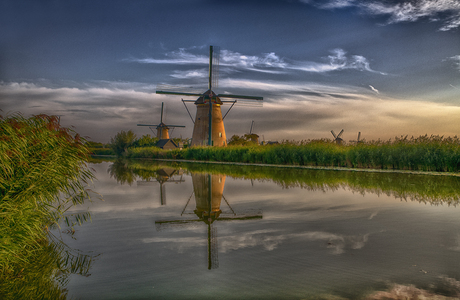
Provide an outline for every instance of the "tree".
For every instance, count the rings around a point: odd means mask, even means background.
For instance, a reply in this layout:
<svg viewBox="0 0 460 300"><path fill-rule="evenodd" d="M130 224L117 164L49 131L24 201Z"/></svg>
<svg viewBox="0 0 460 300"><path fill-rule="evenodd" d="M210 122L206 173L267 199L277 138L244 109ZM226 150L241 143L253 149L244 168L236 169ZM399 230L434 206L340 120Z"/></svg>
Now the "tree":
<svg viewBox="0 0 460 300"><path fill-rule="evenodd" d="M228 144L229 145L253 145L256 143L252 141L254 139L259 136L252 134L245 134L242 136L234 135L229 139Z"/></svg>
<svg viewBox="0 0 460 300"><path fill-rule="evenodd" d="M133 144L134 147L140 147L155 146L157 143L159 139L156 137L152 137L151 135L147 134L145 135L143 135L140 139L136 140Z"/></svg>
<svg viewBox="0 0 460 300"><path fill-rule="evenodd" d="M116 134L115 137L111 138L110 146L113 150L117 156L121 156L126 153L128 148L133 145L136 139L136 135L130 130L126 132L122 130L122 131Z"/></svg>

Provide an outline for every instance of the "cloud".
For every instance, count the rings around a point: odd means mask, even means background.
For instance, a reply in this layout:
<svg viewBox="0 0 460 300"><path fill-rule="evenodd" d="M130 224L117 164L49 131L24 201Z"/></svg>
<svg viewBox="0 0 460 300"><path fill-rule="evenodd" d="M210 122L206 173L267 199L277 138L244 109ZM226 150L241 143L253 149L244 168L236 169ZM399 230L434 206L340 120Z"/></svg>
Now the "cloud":
<svg viewBox="0 0 460 300"><path fill-rule="evenodd" d="M223 72L231 73L246 70L263 73L282 74L291 71L298 70L313 73L321 73L351 69L379 73L386 76L385 73L372 70L368 60L364 56L358 55L348 56L345 50L339 48L332 50L330 55L325 58L325 62L299 61L289 61L280 57L274 52L261 54L260 56L250 55L244 55L238 52L227 50L220 50L220 67ZM166 59L146 58L142 59L130 58L124 61L131 62L157 64L165 64L188 65L199 64L208 65L209 59L202 55L198 55L181 48L179 51L175 51L165 54ZM206 77L208 72L204 69L198 70L176 71L170 76L181 79L200 77Z"/></svg>
<svg viewBox="0 0 460 300"><path fill-rule="evenodd" d="M378 94L379 94L379 92L376 88L371 85L368 86L371 88L372 92L373 91Z"/></svg>
<svg viewBox="0 0 460 300"><path fill-rule="evenodd" d="M460 55L457 55L453 56L447 59L454 61L454 65L455 64L457 69L460 71Z"/></svg>
<svg viewBox="0 0 460 300"><path fill-rule="evenodd" d="M179 50L165 53L165 58L161 59L149 58L145 58L141 59L132 57L124 59L123 61L132 62L144 63L155 64L176 64L180 65L197 64L208 64L210 59L206 56L197 54L190 53L187 48L179 48Z"/></svg>
<svg viewBox="0 0 460 300"><path fill-rule="evenodd" d="M257 71L266 72L270 72L269 68L278 69L283 69L288 68L287 63L281 58L273 52L269 53L265 53L260 56L251 56L245 55L235 52L228 50L221 50L220 65L223 66L229 66L241 69L247 69Z"/></svg>
<svg viewBox="0 0 460 300"><path fill-rule="evenodd" d="M218 249L220 253L226 253L246 248L262 247L267 251L274 251L281 244L287 241L306 242L319 242L322 247L329 249L330 254L337 255L345 253L349 249L359 250L363 248L369 239L369 234L352 236L343 235L326 232L317 231L298 233L285 233L278 230L257 230L248 232L241 232L236 235L228 234L219 234L218 243ZM142 243L165 243L166 248L182 253L190 250L194 248L201 247L206 244L206 240L201 236L192 237L160 237L146 238L142 239Z"/></svg>
<svg viewBox="0 0 460 300"><path fill-rule="evenodd" d="M373 213L372 213L370 217L369 216L369 220L372 220L374 217L378 215L378 211L377 211Z"/></svg>
<svg viewBox="0 0 460 300"><path fill-rule="evenodd" d="M454 137L458 131L455 121L460 113L460 107L443 103L392 98L381 94L377 96L368 86L358 87L343 85L329 85L310 82L297 82L263 81L227 78L221 84L227 88L265 97L264 107L241 107L235 106L225 120L225 126L228 136L245 133L248 129L246 120L254 120L261 130L257 133L264 136L266 140L297 140L330 137L330 130L336 128L345 128L344 137L348 141L351 131L356 138L356 132L361 131L367 140L378 139L386 139L405 134L413 135L436 134ZM188 126L174 130L174 136L190 137L193 127L188 115L180 99L165 95L156 95L152 86L138 83L103 82L104 87L95 86L94 83L73 87L52 88L33 83L0 83L0 97L3 111L2 115L19 111L26 116L43 113L61 115L61 123L65 126L75 125L78 133L84 136L90 136L94 141L107 142L120 130L132 130L139 136L150 133L146 128L136 127L136 123L151 122L156 120L162 101L166 103L167 119L169 123ZM192 115L195 113L195 106L189 105ZM229 106L224 106L221 110L225 113Z"/></svg>
<svg viewBox="0 0 460 300"><path fill-rule="evenodd" d="M455 244L454 246L449 248L451 250L456 251L460 251L460 235L457 235L456 239L455 240Z"/></svg>
<svg viewBox="0 0 460 300"><path fill-rule="evenodd" d="M379 73L386 76L386 73L375 71L371 69L368 61L365 57L358 55L352 55L351 57L347 57L346 52L342 49L338 48L331 51L331 55L327 56L327 63L305 62L298 62L293 64L289 66L290 69L294 69L301 70L307 72L323 73L327 72L343 70L349 69L353 69L361 71L366 71Z"/></svg>
<svg viewBox="0 0 460 300"><path fill-rule="evenodd" d="M321 9L333 9L349 7L356 7L366 14L375 15L384 15L388 16L386 24L390 24L404 22L414 22L422 18L427 18L432 21L442 21L443 24L439 31L448 31L460 27L460 2L456 0L423 0L407 1L409 0L391 2L382 0L366 1L341 0L317 1L300 1L302 2L314 5Z"/></svg>
<svg viewBox="0 0 460 300"><path fill-rule="evenodd" d="M199 78L202 78L208 76L208 71L205 69L194 69L196 70L177 71L179 70L173 71L175 72L171 75L169 76L180 79Z"/></svg>
<svg viewBox="0 0 460 300"><path fill-rule="evenodd" d="M327 9L343 8L351 6L353 6L355 1L353 0L332 0L328 2L326 2L324 3L319 5L320 8Z"/></svg>

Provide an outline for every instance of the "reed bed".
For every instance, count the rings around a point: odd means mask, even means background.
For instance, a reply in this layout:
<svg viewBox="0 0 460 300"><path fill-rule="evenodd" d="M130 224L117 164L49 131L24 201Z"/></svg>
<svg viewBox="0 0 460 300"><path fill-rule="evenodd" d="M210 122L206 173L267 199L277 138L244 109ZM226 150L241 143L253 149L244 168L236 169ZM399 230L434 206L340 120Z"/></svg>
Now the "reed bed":
<svg viewBox="0 0 460 300"><path fill-rule="evenodd" d="M362 168L446 172L458 172L460 168L460 140L456 137L429 136L425 135L415 138L402 137L387 141L375 141L345 145L339 145L328 140L318 140L299 143L291 142L285 142L279 145L259 146L200 147L189 148L182 150L162 150L155 147L145 148L129 148L127 157L133 158L174 159L184 159L189 160L272 164L310 166Z"/></svg>
<svg viewBox="0 0 460 300"><path fill-rule="evenodd" d="M57 226L61 220L71 226L84 220L88 216L70 215L66 212L71 206L83 203L89 196L86 186L94 177L85 162L90 152L84 145L84 140L71 130L60 126L57 117L41 115L26 119L20 115L0 118L0 299L61 299L65 292L59 285L58 281L62 274L57 272L58 267L66 265L55 255L61 247L50 241L50 229ZM71 253L67 249L64 253Z"/></svg>

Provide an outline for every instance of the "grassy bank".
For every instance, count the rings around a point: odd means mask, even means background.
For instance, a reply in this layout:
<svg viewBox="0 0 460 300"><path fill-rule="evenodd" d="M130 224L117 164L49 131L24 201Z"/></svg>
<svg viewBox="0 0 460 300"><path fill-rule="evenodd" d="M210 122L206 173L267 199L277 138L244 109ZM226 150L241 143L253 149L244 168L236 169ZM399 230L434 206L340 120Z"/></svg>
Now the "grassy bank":
<svg viewBox="0 0 460 300"><path fill-rule="evenodd" d="M128 148L127 158L154 158L233 162L295 165L306 166L342 167L357 168L388 169L445 172L460 172L460 141L457 137L451 138L446 138L438 136L421 136L417 138L398 138L387 141L376 141L342 146L326 140L313 141L304 143L285 143L277 145L263 146L235 146L222 148L214 147L197 147L171 151L159 149L155 147Z"/></svg>
<svg viewBox="0 0 460 300"><path fill-rule="evenodd" d="M0 299L65 299L66 293L63 284L70 272L85 274L88 270L91 259L79 253L74 253L50 233L50 229L57 226L62 219L71 226L82 221L88 215L68 215L67 211L71 206L83 203L88 197L88 192L85 188L87 183L94 177L86 165L89 152L79 135L68 129L60 126L57 117L41 115L26 119L19 115L0 119Z"/></svg>

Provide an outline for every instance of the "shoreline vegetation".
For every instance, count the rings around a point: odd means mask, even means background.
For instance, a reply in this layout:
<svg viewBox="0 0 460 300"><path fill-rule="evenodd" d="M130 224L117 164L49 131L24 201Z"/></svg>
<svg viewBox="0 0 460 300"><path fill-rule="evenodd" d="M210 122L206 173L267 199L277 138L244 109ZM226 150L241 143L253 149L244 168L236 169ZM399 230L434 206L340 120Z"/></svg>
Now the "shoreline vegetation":
<svg viewBox="0 0 460 300"><path fill-rule="evenodd" d="M65 286L69 279L70 274L88 275L93 257L70 248L62 241L61 231L73 235L75 226L90 218L89 213L71 214L67 211L73 206L81 204L90 197L87 187L94 177L86 162L90 153L85 144L85 140L72 130L60 126L58 117L54 116L41 115L25 118L19 115L0 117L0 274L0 299L67 299L67 293ZM59 227L59 223L67 225L66 229Z"/></svg>
<svg viewBox="0 0 460 300"><path fill-rule="evenodd" d="M143 160L133 159L117 160L113 159L107 172L121 184L134 184L138 178L148 181L160 178L162 180L163 168L181 170L187 173L200 173L223 174L232 178L250 180L256 182L272 181L286 189L293 188L300 188L308 190L334 191L338 189L343 189L362 194L384 194L405 201L409 200L432 205L440 205L457 206L460 201L460 178L455 176L437 176L417 174L389 173L373 173L365 174L361 172L345 171L336 172L328 169L313 169L293 168L285 169L243 164L238 165L173 161ZM95 158L92 163L107 161L103 158Z"/></svg>
<svg viewBox="0 0 460 300"><path fill-rule="evenodd" d="M325 167L329 168L352 169L356 170L360 169L393 170L427 172L446 172L455 173L460 171L460 139L456 137L430 136L426 135L415 138L401 137L386 141L377 140L368 142L350 143L346 145L339 145L332 141L327 139L296 142L292 141L285 141L280 144L266 145L247 144L243 145L230 145L226 147L194 147L171 150L165 150L149 145L140 146L133 138L131 144L124 145L124 151L117 151L117 157L134 158L164 159L229 163L244 163L270 165L297 166L318 168ZM108 154L106 149L101 153L93 150L93 154Z"/></svg>

